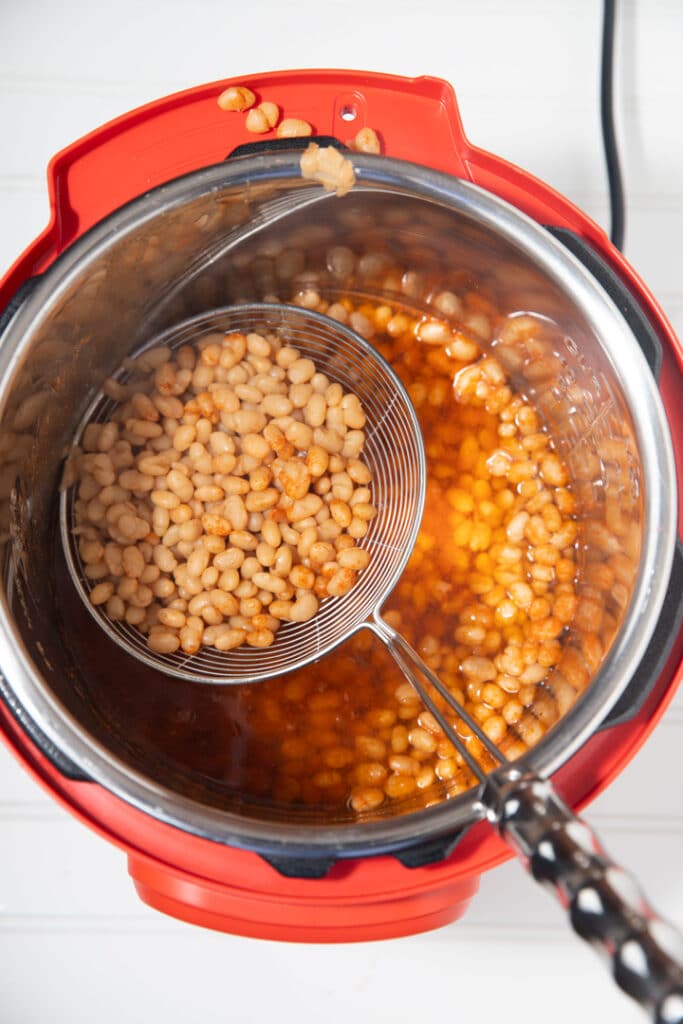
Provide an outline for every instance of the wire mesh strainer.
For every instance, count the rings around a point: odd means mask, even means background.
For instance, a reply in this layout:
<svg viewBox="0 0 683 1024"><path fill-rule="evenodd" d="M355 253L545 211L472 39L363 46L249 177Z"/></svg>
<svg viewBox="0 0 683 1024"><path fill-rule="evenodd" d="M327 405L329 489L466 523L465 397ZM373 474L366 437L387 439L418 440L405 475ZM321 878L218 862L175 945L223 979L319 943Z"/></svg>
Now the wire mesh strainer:
<svg viewBox="0 0 683 1024"><path fill-rule="evenodd" d="M426 462L420 429L412 404L400 380L382 356L363 337L328 317L294 306L257 304L221 309L192 318L154 338L134 355L161 344L175 350L211 331L274 332L312 361L328 378L359 397L366 416L364 459L372 473L372 497L377 513L362 544L370 555L370 565L346 596L324 599L317 614L306 623L284 623L271 647L260 649L243 646L225 653L204 646L195 654L157 654L149 649L143 633L124 622L114 622L88 599L91 584L87 580L74 531L76 487L62 493L60 511L62 541L69 571L86 606L110 637L137 659L168 674L195 682L231 684L252 682L282 674L321 658L360 628L377 612L397 581L412 550L420 525L425 498ZM87 424L107 421L116 403L101 392L87 410L74 440L78 445ZM127 375L122 371L117 377L124 383Z"/></svg>

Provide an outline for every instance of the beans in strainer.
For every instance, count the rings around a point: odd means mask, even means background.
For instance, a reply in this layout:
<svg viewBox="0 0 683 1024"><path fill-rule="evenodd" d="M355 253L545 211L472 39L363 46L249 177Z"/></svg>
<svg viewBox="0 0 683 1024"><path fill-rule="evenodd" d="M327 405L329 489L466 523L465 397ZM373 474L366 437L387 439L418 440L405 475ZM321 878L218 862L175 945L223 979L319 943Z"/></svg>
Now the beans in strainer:
<svg viewBox="0 0 683 1024"><path fill-rule="evenodd" d="M88 424L74 459L78 484L75 521L79 552L93 605L102 606L111 620L129 623L146 635L149 648L158 654L195 653L204 645L223 652L239 646L268 647L283 622L303 622L315 617L322 600L348 594L371 559L361 543L377 510L372 502L372 474L363 457L365 415L358 397L342 388L275 333L209 333L174 352L164 347L148 350L130 364L131 382L115 389L118 403L107 422Z"/></svg>

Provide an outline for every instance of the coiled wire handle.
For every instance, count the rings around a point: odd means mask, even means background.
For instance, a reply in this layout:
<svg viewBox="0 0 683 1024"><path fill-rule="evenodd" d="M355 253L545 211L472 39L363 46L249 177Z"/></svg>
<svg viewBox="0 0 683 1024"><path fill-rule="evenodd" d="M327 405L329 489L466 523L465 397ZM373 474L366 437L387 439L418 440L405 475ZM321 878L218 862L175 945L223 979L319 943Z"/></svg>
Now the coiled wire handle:
<svg viewBox="0 0 683 1024"><path fill-rule="evenodd" d="M481 796L482 810L536 881L552 890L567 913L574 931L606 956L616 984L650 1013L653 1024L683 1024L683 936L651 908L634 878L610 860L592 830L566 805L549 781L512 765L402 636L377 616L366 625L382 640L408 682L412 684L445 733L483 785ZM488 775L472 756L467 747L432 696L429 688L436 690L456 716L462 720L501 765Z"/></svg>

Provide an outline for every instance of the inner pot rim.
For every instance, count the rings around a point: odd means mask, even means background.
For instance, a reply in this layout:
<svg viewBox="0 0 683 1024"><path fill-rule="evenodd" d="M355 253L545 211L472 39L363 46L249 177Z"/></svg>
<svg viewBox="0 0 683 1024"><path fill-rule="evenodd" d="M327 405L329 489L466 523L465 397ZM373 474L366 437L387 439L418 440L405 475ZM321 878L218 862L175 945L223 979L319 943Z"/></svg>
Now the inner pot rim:
<svg viewBox="0 0 683 1024"><path fill-rule="evenodd" d="M595 679L556 726L521 760L529 770L549 776L575 754L619 699L644 653L660 613L671 572L676 534L676 478L672 444L661 398L642 353L620 311L582 264L539 224L503 200L473 184L405 161L353 154L359 188L385 189L453 208L504 239L533 262L579 307L598 337L629 402L642 461L645 498L645 513L640 566L628 613ZM478 788L424 810L373 821L331 825L267 822L212 808L180 796L131 768L93 739L44 685L11 617L4 590L0 602L0 642L3 646L2 669L13 695L46 736L91 779L154 818L198 836L265 853L332 850L338 856L359 856L399 849L420 838L453 833L484 817ZM60 255L6 329L0 352L0 417L32 332L55 308L88 262L105 254L110 242L199 196L229 186L242 185L248 201L250 183L288 181L302 185L297 152L239 158L185 175L127 203L87 232ZM341 201L321 192L321 201Z"/></svg>

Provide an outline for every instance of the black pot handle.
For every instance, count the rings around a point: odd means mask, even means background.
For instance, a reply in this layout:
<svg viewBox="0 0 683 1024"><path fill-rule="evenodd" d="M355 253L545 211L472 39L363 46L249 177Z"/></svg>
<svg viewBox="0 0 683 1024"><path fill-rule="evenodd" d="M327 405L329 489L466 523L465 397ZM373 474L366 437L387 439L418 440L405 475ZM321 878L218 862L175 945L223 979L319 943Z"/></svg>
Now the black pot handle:
<svg viewBox="0 0 683 1024"><path fill-rule="evenodd" d="M400 850L380 842L369 843L362 855L366 857L385 856L392 856L407 868L418 868L445 860L449 856L468 830L468 827L416 843L412 843ZM276 853L261 853L262 858L280 874L287 878L316 879L326 877L334 865L343 858L328 854L321 854L311 851L311 853L286 854ZM362 854L355 853L355 859Z"/></svg>
<svg viewBox="0 0 683 1024"><path fill-rule="evenodd" d="M584 266L598 282L623 315L642 351L655 380L659 380L662 361L662 352L660 339L652 324L627 286L618 275L586 241L574 232L565 228L546 225L546 229L570 251Z"/></svg>
<svg viewBox="0 0 683 1024"><path fill-rule="evenodd" d="M265 153L279 153L293 150L298 151L304 151L312 141L322 147L332 146L339 150L346 151L348 147L332 136L323 135L301 137L266 139L239 145L228 154L226 159L231 159L259 155Z"/></svg>
<svg viewBox="0 0 683 1024"><path fill-rule="evenodd" d="M337 861L337 857L321 855L303 856L290 855L262 854L262 858L283 877L298 879L320 879L326 877Z"/></svg>

